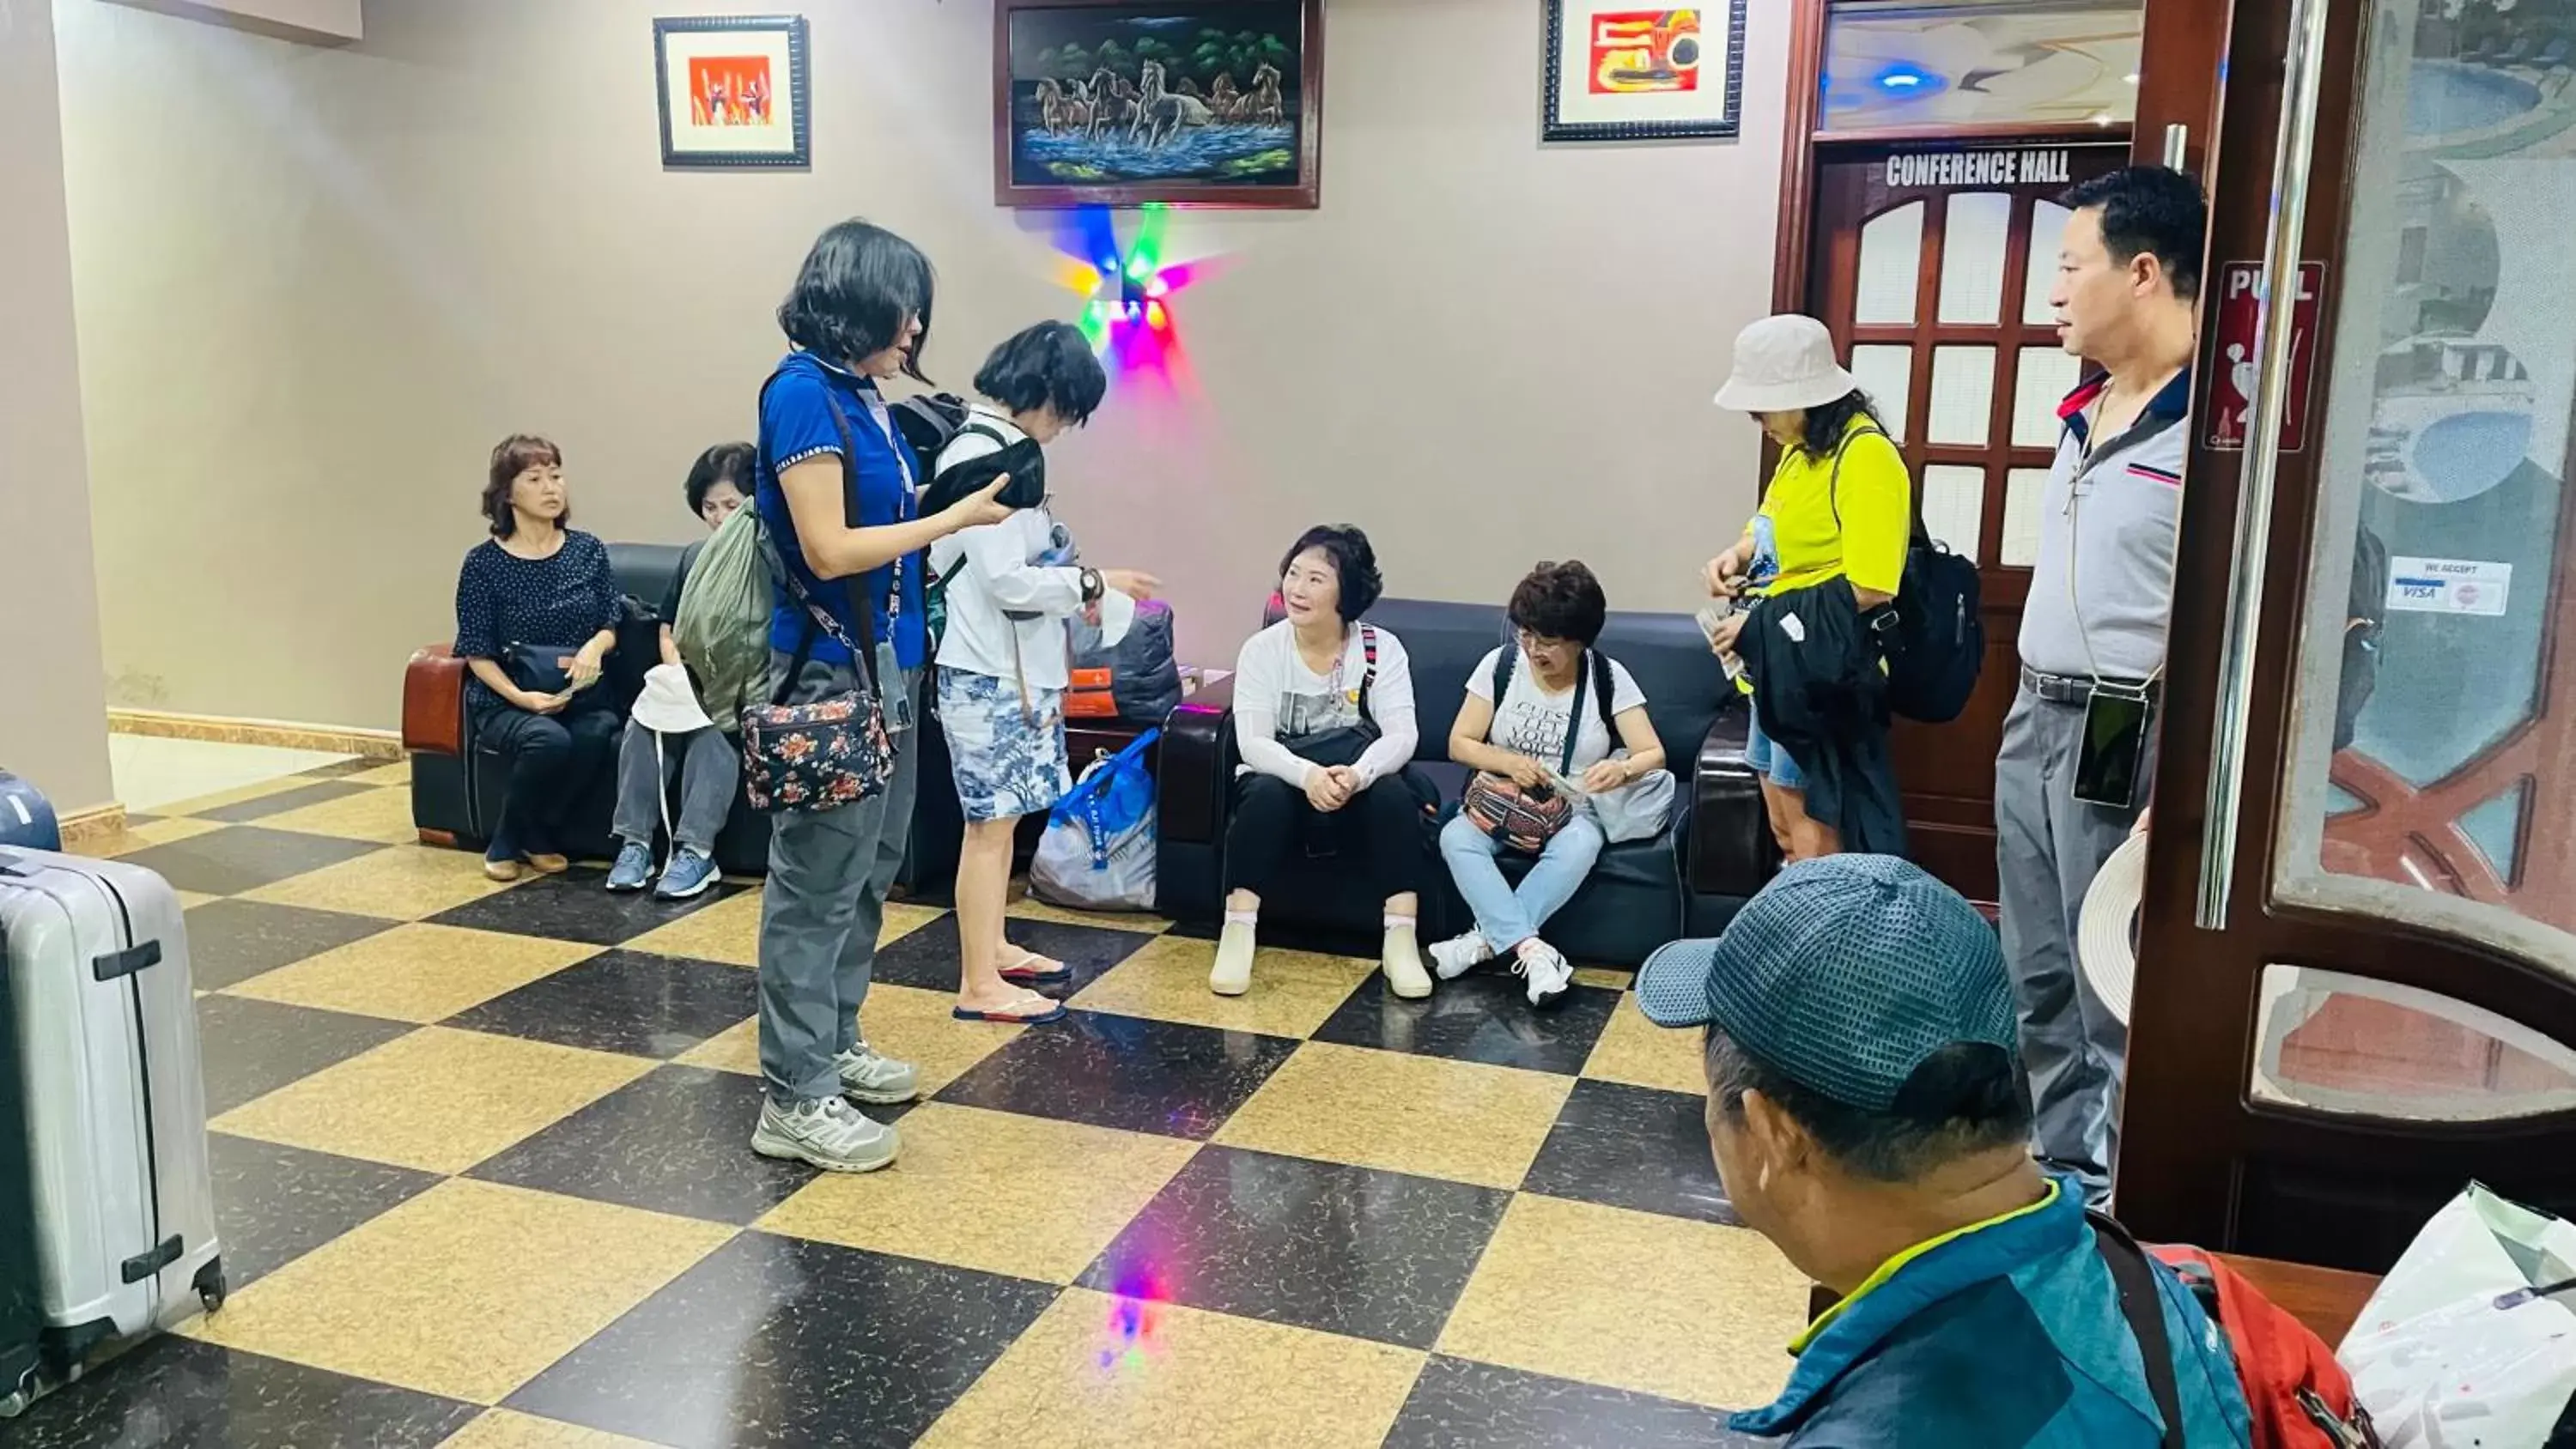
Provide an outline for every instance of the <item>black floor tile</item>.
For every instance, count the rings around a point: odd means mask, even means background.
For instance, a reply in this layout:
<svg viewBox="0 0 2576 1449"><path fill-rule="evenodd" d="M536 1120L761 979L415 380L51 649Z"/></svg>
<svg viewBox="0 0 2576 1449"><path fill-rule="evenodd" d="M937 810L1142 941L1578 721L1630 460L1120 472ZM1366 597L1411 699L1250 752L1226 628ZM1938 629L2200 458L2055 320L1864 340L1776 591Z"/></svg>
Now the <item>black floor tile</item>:
<svg viewBox="0 0 2576 1449"><path fill-rule="evenodd" d="M196 988L218 990L389 929L393 922L340 913L233 899L210 902L186 912L190 970Z"/></svg>
<svg viewBox="0 0 2576 1449"><path fill-rule="evenodd" d="M731 965L611 950L464 1011L444 1025L629 1055L670 1059L754 1016L758 1008L757 974Z"/></svg>
<svg viewBox="0 0 2576 1449"><path fill-rule="evenodd" d="M14 1449L283 1449L293 1446L365 1445L372 1449L426 1449L445 1440L482 1412L475 1406L207 1344L175 1335L162 1335L40 1402L18 1420L0 1422L0 1440Z"/></svg>
<svg viewBox="0 0 2576 1449"><path fill-rule="evenodd" d="M219 1133L209 1134L221 1255L230 1287L235 1291L399 1204L440 1180L435 1175Z"/></svg>
<svg viewBox="0 0 2576 1449"><path fill-rule="evenodd" d="M1590 1079L1579 1080L1521 1186L1526 1191L1735 1226L1742 1223L1727 1201L1713 1164L1701 1097Z"/></svg>
<svg viewBox="0 0 2576 1449"><path fill-rule="evenodd" d="M384 769L398 761L360 756L337 761L297 773L300 778L327 780Z"/></svg>
<svg viewBox="0 0 2576 1449"><path fill-rule="evenodd" d="M1359 1167L1212 1146L1202 1150L1128 1226L1079 1281L1095 1289L1421 1348L1435 1342L1512 1194L1486 1188Z"/></svg>
<svg viewBox="0 0 2576 1449"><path fill-rule="evenodd" d="M192 812L194 818L238 824L251 822L289 811L367 792L371 787L334 780L322 780L315 783L281 791L256 798Z"/></svg>
<svg viewBox="0 0 2576 1449"><path fill-rule="evenodd" d="M1064 962L1074 969L1070 983L1042 988L1046 994L1063 997L1078 991L1155 939L1151 934L1046 921L1008 919L1005 926L1005 937L1012 945ZM960 937L953 912L898 939L879 950L873 975L876 981L954 993L960 986Z"/></svg>
<svg viewBox="0 0 2576 1449"><path fill-rule="evenodd" d="M1571 1075L1579 1073L1619 1002L1618 991L1573 985L1562 1000L1541 1011L1529 1005L1522 980L1498 966L1487 966L1452 981L1437 982L1431 998L1407 1001L1387 993L1383 973L1372 973L1314 1034L1314 1040Z"/></svg>
<svg viewBox="0 0 2576 1449"><path fill-rule="evenodd" d="M619 945L740 892L742 886L723 882L692 900L672 902L655 900L649 892L611 894L603 888L607 870L584 865L557 876L533 878L518 887L460 906L433 918L435 924L608 946Z"/></svg>
<svg viewBox="0 0 2576 1449"><path fill-rule="evenodd" d="M1385 1442L1385 1449L1757 1449L1779 1442L1728 1433L1725 1413L1673 1400L1436 1355L1427 1362Z"/></svg>
<svg viewBox="0 0 2576 1449"><path fill-rule="evenodd" d="M122 857L124 863L141 866L162 875L173 888L209 895L239 894L383 849L380 845L249 826L233 826L174 843L152 846Z"/></svg>
<svg viewBox="0 0 2576 1449"><path fill-rule="evenodd" d="M747 1145L765 1090L759 1078L703 1069L667 1065L472 1169L470 1177L677 1215L748 1225L813 1180L811 1167L757 1157ZM862 1108L879 1121L892 1121L903 1108Z"/></svg>
<svg viewBox="0 0 2576 1449"><path fill-rule="evenodd" d="M208 1113L214 1116L414 1030L411 1024L221 995L207 995L197 1000Z"/></svg>
<svg viewBox="0 0 2576 1449"><path fill-rule="evenodd" d="M753 1232L734 1239L507 1400L514 1409L687 1449L751 1446L899 1446L912 1444L1050 1303L1059 1291L1050 1285Z"/></svg>
<svg viewBox="0 0 2576 1449"><path fill-rule="evenodd" d="M1213 1134L1300 1044L1290 1039L1076 1010L1061 1022L1029 1028L938 1094L939 1100L1129 1130L1202 1140Z"/></svg>

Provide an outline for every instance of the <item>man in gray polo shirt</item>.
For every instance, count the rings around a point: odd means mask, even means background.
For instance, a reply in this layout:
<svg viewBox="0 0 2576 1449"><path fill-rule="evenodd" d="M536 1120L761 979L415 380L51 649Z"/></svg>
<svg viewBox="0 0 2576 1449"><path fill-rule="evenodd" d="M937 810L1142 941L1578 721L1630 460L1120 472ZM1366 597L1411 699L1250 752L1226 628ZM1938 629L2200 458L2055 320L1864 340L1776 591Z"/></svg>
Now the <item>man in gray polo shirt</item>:
<svg viewBox="0 0 2576 1449"><path fill-rule="evenodd" d="M2138 824L2145 806L2171 596L2204 226L2204 202L2195 180L2163 167L2127 167L2073 189L2051 299L2063 348L2100 366L2059 408L2064 427L2041 506L2041 538L2018 639L2022 678L1998 756L1996 805L2003 944L2018 996L2021 1042L2033 1095L2039 1156L2077 1175L2097 1201L2109 1191L2126 1031L2083 981L2073 946L2084 897L2101 865Z"/></svg>

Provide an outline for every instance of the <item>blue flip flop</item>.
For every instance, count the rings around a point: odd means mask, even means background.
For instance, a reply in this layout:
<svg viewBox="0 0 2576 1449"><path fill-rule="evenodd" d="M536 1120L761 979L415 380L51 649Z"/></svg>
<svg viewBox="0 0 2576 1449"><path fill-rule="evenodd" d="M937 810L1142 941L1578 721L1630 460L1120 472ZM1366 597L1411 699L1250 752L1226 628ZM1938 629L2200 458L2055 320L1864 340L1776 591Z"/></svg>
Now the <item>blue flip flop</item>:
<svg viewBox="0 0 2576 1449"><path fill-rule="evenodd" d="M1032 953L1022 958L1022 964L1000 968L998 974L1006 981L1021 985L1057 985L1069 982L1074 974L1071 965L1060 964L1053 970L1034 970L1024 963L1044 958Z"/></svg>
<svg viewBox="0 0 2576 1449"><path fill-rule="evenodd" d="M1035 1015L1021 1015L1005 1012L992 1012L976 1011L961 1007L952 1007L952 1017L961 1021L1030 1025L1050 1024L1065 1019L1068 1009L1060 1002L1050 1002L1051 1010Z"/></svg>

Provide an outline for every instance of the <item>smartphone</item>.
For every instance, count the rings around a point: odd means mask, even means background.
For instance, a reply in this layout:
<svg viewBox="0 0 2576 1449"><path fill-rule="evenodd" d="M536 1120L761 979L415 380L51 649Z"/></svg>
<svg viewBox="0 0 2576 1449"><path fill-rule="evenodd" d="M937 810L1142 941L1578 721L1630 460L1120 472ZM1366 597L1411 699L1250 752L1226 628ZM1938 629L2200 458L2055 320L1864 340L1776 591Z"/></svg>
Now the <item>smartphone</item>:
<svg viewBox="0 0 2576 1449"><path fill-rule="evenodd" d="M2077 801L2118 810L2135 809L2142 786L2153 700L2145 690L2097 685L2087 699L2072 794Z"/></svg>

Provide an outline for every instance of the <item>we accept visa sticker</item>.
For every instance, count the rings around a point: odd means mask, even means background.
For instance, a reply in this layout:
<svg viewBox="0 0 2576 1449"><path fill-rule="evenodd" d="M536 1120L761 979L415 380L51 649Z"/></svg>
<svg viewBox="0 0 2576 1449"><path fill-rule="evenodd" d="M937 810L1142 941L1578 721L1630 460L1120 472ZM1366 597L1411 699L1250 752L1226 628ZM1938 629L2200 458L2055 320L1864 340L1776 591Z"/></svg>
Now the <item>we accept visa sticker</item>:
<svg viewBox="0 0 2576 1449"><path fill-rule="evenodd" d="M2506 611L2513 566L2507 563L2398 556L2390 559L2390 583L2385 607L2391 611L2427 612L2501 617Z"/></svg>

